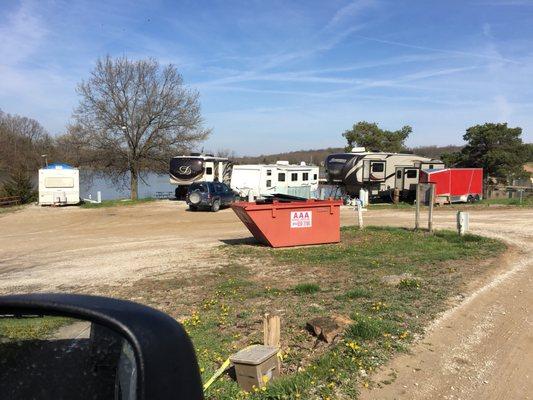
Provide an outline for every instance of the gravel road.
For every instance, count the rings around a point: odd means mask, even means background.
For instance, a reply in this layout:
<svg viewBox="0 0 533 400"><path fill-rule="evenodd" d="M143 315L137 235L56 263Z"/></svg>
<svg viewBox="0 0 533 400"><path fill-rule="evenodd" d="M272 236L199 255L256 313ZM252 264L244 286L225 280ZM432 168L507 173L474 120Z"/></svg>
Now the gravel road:
<svg viewBox="0 0 533 400"><path fill-rule="evenodd" d="M161 201L128 207L118 207L97 209L28 207L22 210L0 215L0 294L27 291L69 291L104 284L124 285L143 277L159 277L170 275L198 276L218 266L218 260L211 258L209 249L228 241L250 237L249 233L230 209L214 213L188 212L182 203ZM394 382L376 389L362 391L361 399L527 399L533 397L533 316L531 310L533 300L533 209L500 208L491 207L470 209L471 230L476 233L502 239L513 245L513 250L502 265L491 275L473 283L471 292L433 323L424 339L413 347L412 353L398 356L375 377L376 381L390 379L392 371L397 377ZM364 213L366 225L392 225L409 227L413 225L413 211L375 209ZM435 228L454 228L456 210L442 209L435 213ZM355 214L350 208L342 208L342 224L355 224Z"/></svg>

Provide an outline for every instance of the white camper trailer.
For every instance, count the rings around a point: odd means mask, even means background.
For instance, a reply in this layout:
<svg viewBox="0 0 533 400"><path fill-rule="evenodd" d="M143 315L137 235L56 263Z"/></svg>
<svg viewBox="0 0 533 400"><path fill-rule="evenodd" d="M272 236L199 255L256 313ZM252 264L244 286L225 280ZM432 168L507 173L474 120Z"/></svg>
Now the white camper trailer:
<svg viewBox="0 0 533 400"><path fill-rule="evenodd" d="M275 164L234 165L232 170L231 181L231 188L239 193L240 197L247 198L251 197L258 198L268 195L277 194L287 194L301 197L310 198L318 189L319 167L315 166L307 165L303 162L299 165L292 165L287 161L279 161Z"/></svg>
<svg viewBox="0 0 533 400"><path fill-rule="evenodd" d="M178 186L175 190L176 198L181 198L186 195L189 185L196 181L201 181L210 182L217 181L229 184L230 180L232 163L226 157L216 157L210 154L192 153L189 155L184 155L173 157L170 161L169 169L170 179L170 183Z"/></svg>
<svg viewBox="0 0 533 400"><path fill-rule="evenodd" d="M79 176L79 170L66 164L51 164L44 168L39 170L39 205L67 205L78 204L80 201Z"/></svg>
<svg viewBox="0 0 533 400"><path fill-rule="evenodd" d="M326 159L326 172L328 181L344 187L348 195L357 196L361 188L369 191L370 196L375 197L389 198L395 189L399 189L401 197L406 198L413 196L415 187L419 180L420 170L429 169L441 169L445 167L442 161L412 154L377 152L369 152L363 147L354 149L349 153L330 154Z"/></svg>

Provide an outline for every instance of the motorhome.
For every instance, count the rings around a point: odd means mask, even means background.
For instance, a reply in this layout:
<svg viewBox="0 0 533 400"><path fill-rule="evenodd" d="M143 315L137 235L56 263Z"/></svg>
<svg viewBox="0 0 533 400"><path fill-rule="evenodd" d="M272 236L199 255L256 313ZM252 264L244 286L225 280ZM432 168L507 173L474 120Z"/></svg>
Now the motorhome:
<svg viewBox="0 0 533 400"><path fill-rule="evenodd" d="M411 198L414 194L415 186L419 181L420 171L426 169L444 169L443 161L412 154L366 151L365 147L353 148L352 152L332 154L327 157L325 163L328 182L336 184L343 187L348 195L355 197L359 195L359 189L367 189L371 198L379 197L389 199L394 189L398 189L402 198Z"/></svg>
<svg viewBox="0 0 533 400"><path fill-rule="evenodd" d="M203 181L210 182L217 181L229 184L231 176L231 168L232 164L228 158L222 157L217 157L211 154L192 153L189 155L184 155L173 157L170 161L169 169L170 179L170 183L178 186L175 190L175 194L176 198L184 198L187 192L188 186L192 183L198 181Z"/></svg>
<svg viewBox="0 0 533 400"><path fill-rule="evenodd" d="M51 164L44 168L39 170L39 205L71 205L80 203L79 170L67 164Z"/></svg>
<svg viewBox="0 0 533 400"><path fill-rule="evenodd" d="M304 162L298 165L292 165L287 161L279 161L275 164L234 165L232 171L230 187L238 192L241 197L246 198L252 197L259 198L273 194L287 194L301 197L310 198L318 191L319 167L305 164Z"/></svg>

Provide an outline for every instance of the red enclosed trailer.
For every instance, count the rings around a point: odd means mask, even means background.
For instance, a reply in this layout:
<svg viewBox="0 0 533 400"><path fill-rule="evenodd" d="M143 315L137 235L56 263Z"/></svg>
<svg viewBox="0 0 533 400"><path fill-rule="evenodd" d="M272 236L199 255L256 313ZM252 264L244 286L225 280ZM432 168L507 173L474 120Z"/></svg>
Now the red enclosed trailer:
<svg viewBox="0 0 533 400"><path fill-rule="evenodd" d="M435 183L436 187L435 192L436 202L444 203L461 202L473 202L481 199L483 191L483 168L445 168L447 169L434 170L430 169L421 171L419 179L420 183Z"/></svg>

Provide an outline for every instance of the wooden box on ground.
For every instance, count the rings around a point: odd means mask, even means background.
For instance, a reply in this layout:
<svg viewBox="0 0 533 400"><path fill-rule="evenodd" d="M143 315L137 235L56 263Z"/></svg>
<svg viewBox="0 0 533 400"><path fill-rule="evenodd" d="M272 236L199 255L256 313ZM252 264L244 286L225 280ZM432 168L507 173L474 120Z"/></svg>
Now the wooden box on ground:
<svg viewBox="0 0 533 400"><path fill-rule="evenodd" d="M277 357L278 349L275 347L260 345L254 345L242 350L230 357L230 361L234 364L238 384L243 390L248 392L252 390L254 386L258 388L265 386L266 383L279 376L280 370L279 358Z"/></svg>

